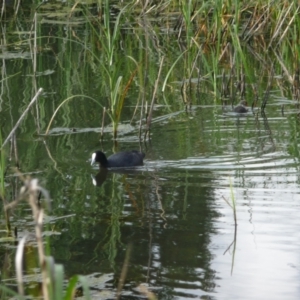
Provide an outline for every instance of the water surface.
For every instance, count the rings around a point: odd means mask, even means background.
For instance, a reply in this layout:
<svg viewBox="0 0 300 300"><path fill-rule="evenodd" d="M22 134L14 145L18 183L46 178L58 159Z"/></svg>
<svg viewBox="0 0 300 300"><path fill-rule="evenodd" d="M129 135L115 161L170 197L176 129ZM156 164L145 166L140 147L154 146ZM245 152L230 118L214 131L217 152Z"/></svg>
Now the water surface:
<svg viewBox="0 0 300 300"><path fill-rule="evenodd" d="M100 146L97 130L50 136L43 142L43 138L38 138L35 143L38 150L36 174L50 191L53 200L50 227L59 234L51 235L51 252L58 262L64 264L67 276L79 273L92 276L95 296L103 289L112 292L116 287L128 250L129 262L124 289L124 299L142 296L137 288L141 284L146 285L160 299L182 299L197 298L222 299L235 298L248 299L283 298L296 299L299 294L299 270L298 261L299 239L299 192L298 159L289 149L290 135L285 134L289 129L290 122L299 123L296 115L282 116L275 107L268 115L267 119L252 113L243 117L224 113L220 107L213 111L210 107L195 107L192 112L180 112L162 124L153 122L151 142L140 145L146 153L145 165L136 169L99 172L99 168L90 166L90 155L93 150L102 148L107 154L112 153L109 136ZM121 137L118 146L120 150L139 148L139 143L126 137L137 135L137 127L133 131ZM225 201L231 202L233 197L236 202L237 227L234 226L233 210ZM26 152L20 152L21 160L26 159ZM93 185L93 179L98 181L98 186ZM30 141L21 141L25 145ZM13 220L19 226L18 219ZM58 146L65 150L58 151Z"/></svg>

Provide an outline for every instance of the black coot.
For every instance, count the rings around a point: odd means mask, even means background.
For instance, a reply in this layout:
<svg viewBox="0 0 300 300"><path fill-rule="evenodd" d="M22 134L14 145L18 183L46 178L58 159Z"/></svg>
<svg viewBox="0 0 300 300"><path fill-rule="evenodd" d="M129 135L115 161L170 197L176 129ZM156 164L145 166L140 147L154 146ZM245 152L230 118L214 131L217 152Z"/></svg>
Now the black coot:
<svg viewBox="0 0 300 300"><path fill-rule="evenodd" d="M102 168L113 168L130 167L139 166L143 165L143 158L145 157L145 153L134 150L130 151L126 151L117 153L112 155L107 158L105 154L101 151L97 151L92 154L92 158L91 165L95 163L99 163Z"/></svg>
<svg viewBox="0 0 300 300"><path fill-rule="evenodd" d="M247 102L244 100L243 100L235 107L234 107L233 111L237 113L247 113L248 111L247 107L245 106L247 106Z"/></svg>

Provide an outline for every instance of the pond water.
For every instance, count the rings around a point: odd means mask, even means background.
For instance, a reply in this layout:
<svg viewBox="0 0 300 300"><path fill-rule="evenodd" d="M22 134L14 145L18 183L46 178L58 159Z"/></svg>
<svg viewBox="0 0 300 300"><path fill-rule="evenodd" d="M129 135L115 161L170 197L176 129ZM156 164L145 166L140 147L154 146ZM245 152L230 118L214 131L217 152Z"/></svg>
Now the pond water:
<svg viewBox="0 0 300 300"><path fill-rule="evenodd" d="M11 48L8 56L2 55L3 76L10 79L2 81L2 92L0 102L2 139L4 140L34 95L36 86L45 88L42 97L21 124L15 135L20 171L37 179L51 194L51 209L45 218L45 235L49 236L50 252L57 262L64 265L67 279L77 273L88 276L94 299L114 299L124 261L127 268L121 299L145 298L150 292L160 299L300 299L300 266L299 261L300 239L300 216L299 139L300 121L297 103L289 93L284 93L287 84L279 77L272 87L265 113L257 107L243 115L232 112L230 106L222 107L220 99L213 96L213 90L203 83L200 95L193 89L192 104L187 110L183 104L180 88L181 65L173 72L179 76L169 81L170 88L164 93L159 92L153 114L150 139L139 140L139 116L131 120L140 91L138 82L127 95L119 128L117 143L112 139L112 126L107 118L105 123L104 138L100 141L102 110L95 104L83 98L70 102L59 112L52 125L48 137L44 134L55 108L66 98L76 94L88 95L106 105L105 85L89 57L82 58L83 47L73 48L65 40L54 41L48 38L43 47L53 46L54 52L43 49L38 55L38 75L33 79L30 56ZM107 154L128 149L143 150L146 154L144 166L132 169L102 171L96 166L89 166L92 151L101 150ZM19 238L28 232L33 232L31 212L24 203L15 209L11 217L12 226L18 228ZM11 286L15 277L13 264L16 246L6 241L0 244L3 273ZM13 171L9 171L5 179L7 194L11 202L22 184ZM65 25L51 24L40 27L45 34L57 30L63 37ZM150 85L145 95L150 102L157 71L149 70ZM6 147L7 165L12 168L17 162ZM72 32L72 36L86 37L87 33L79 26L80 30ZM253 103L253 94L251 90L245 95L249 104ZM233 198L236 204L237 227L234 219ZM175 61L179 53L170 53L169 59ZM261 85L258 90L264 90L267 84L257 80ZM157 58L149 56L158 68ZM133 40L133 55L138 42ZM6 223L2 217L1 222L3 231ZM29 272L38 272L35 266ZM280 91L276 86L280 81ZM167 44L165 50L172 48Z"/></svg>
<svg viewBox="0 0 300 300"><path fill-rule="evenodd" d="M141 297L140 285L146 286L160 299L187 299L191 298L224 299L232 298L249 299L281 298L296 299L299 295L299 275L298 254L300 245L299 232L299 182L298 157L292 154L293 141L291 125L298 126L298 117L294 114L282 116L279 106L274 105L266 118L250 113L242 117L221 111L221 107L193 107L191 112L182 111L153 125L151 141L140 146L146 154L145 166L130 170L99 172L98 167L90 167L90 153L99 147L99 134L94 132L65 134L48 137L44 141L50 147L47 151L42 139L22 141L21 162L26 160L26 143L36 143L36 169L31 169L50 191L53 201L49 224L53 233L50 238L52 254L58 262L64 265L68 277L78 273L90 275L95 297L112 297L128 250L129 261L124 289L124 299ZM137 128L119 139L119 149L139 149L139 144L133 139L138 133ZM225 199L231 203L233 196L236 202L237 227L235 228L232 208L226 203ZM111 153L111 141L108 135L101 147L107 154ZM12 222L21 229L24 225L24 220L15 218ZM176 140L179 135L186 139ZM99 186L93 185L93 178Z"/></svg>

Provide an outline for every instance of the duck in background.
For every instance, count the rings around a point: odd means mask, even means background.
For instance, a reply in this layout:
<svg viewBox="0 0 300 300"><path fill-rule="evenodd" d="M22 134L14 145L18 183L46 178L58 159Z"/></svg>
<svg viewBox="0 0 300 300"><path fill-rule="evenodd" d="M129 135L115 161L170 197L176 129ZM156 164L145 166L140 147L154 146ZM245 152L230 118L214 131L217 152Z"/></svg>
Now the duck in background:
<svg viewBox="0 0 300 300"><path fill-rule="evenodd" d="M247 113L248 111L247 107L245 106L247 106L247 102L246 100L242 100L238 105L234 107L233 111L237 113Z"/></svg>

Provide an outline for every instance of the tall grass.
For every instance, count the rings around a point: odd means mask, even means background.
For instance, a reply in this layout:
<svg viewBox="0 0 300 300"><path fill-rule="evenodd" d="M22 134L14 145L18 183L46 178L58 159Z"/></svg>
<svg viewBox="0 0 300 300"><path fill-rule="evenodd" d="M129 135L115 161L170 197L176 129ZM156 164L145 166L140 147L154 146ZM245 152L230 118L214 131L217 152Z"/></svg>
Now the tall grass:
<svg viewBox="0 0 300 300"><path fill-rule="evenodd" d="M71 43L81 44L86 53L90 52L91 59L86 60L101 82L98 89L99 102L109 116L113 125L113 137L117 138L118 127L128 94L137 74L142 78L141 74L145 74L145 78L136 82L141 94L145 95L144 90L149 74L158 74L154 64L149 63L153 57L157 57L156 65L167 47L165 41L171 42L173 48L177 46L176 55L166 58L161 73L166 75L163 79L163 91L166 92L166 83L169 78L182 82L184 104L191 104L190 95L193 90L193 79L199 78L198 89L205 92L213 90L216 102L220 100L220 95L223 95L224 77L232 89L229 94L232 102L236 101L234 93L240 92L232 88L234 83L241 80L243 76L247 87L257 83L257 78L253 68L253 61L260 65L261 71L266 78L271 72L261 61L276 59L276 55L271 58L269 52L281 53L286 48L296 53L298 16L299 8L295 3L288 3L284 1L277 1L275 5L258 1L251 3L244 1L198 1L194 0L162 1L153 5L151 1L147 1L142 4L132 1L125 4L119 3L116 16L112 12L112 6L109 0L103 0L98 3L99 16L95 17L90 11L88 5L81 7L85 15L87 27L92 34L84 40L68 38ZM131 49L135 45L132 40L127 38L125 32L141 32L150 39L136 52L126 55L126 48ZM167 38L161 39L159 30L163 31L170 26L165 20L175 12L178 16L176 24L171 24L175 33L166 33ZM155 100L164 104L161 96ZM139 38L137 34L133 36L135 40ZM285 73L295 73L289 70ZM177 39L179 44L174 44ZM262 51L258 55L257 50ZM149 71L150 67L155 71Z"/></svg>
<svg viewBox="0 0 300 300"><path fill-rule="evenodd" d="M126 57L124 58L133 61L136 67L132 71L130 75L124 78L124 71L122 68L124 65L124 60L120 58L124 56L120 52L119 47L121 40L121 27L123 26L122 19L125 13L128 14L130 11L130 4L125 5L119 12L115 20L113 20L111 16L111 6L109 0L105 0L103 4L103 25L99 20L98 27L100 30L100 34L96 33L103 50L102 54L103 56L101 65L99 67L103 68L106 76L104 77L107 84L109 96L109 108L108 113L110 114L113 124L113 135L116 140L117 136L117 131L126 95L136 73L138 64L134 58L130 57ZM94 31L97 32L97 27L90 23Z"/></svg>

